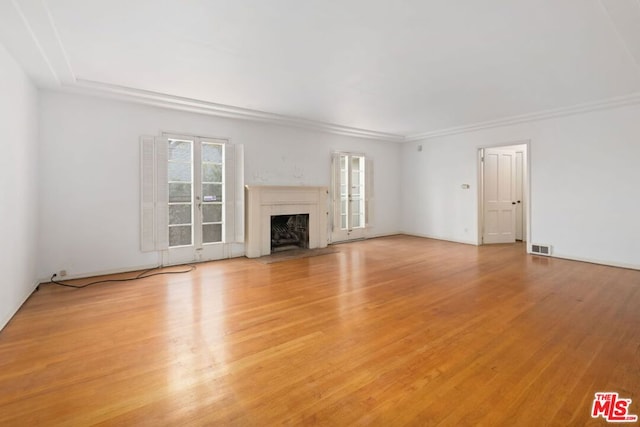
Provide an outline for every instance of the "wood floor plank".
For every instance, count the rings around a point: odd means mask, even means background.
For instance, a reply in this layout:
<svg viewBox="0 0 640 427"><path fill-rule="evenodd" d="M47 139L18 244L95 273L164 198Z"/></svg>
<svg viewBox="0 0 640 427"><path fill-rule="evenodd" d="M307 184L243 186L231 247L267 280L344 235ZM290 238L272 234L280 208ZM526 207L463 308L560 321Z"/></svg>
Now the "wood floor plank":
<svg viewBox="0 0 640 427"><path fill-rule="evenodd" d="M592 420L590 411L595 391L615 391L632 400L631 413L640 414L640 271L526 255L522 244L477 247L408 236L395 236L337 245L337 253L265 265L245 258L200 264L189 274L151 277L140 281L99 285L78 290L46 284L33 294L0 335L0 425L154 425L452 425L604 425L604 419Z"/></svg>

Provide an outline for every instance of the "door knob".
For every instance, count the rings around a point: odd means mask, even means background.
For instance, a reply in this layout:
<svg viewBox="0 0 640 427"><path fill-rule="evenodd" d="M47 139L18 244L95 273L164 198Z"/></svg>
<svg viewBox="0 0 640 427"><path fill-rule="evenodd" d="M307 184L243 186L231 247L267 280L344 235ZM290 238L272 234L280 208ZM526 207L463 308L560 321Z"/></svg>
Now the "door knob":
<svg viewBox="0 0 640 427"><path fill-rule="evenodd" d="M516 205L516 202L512 202L512 205Z"/></svg>

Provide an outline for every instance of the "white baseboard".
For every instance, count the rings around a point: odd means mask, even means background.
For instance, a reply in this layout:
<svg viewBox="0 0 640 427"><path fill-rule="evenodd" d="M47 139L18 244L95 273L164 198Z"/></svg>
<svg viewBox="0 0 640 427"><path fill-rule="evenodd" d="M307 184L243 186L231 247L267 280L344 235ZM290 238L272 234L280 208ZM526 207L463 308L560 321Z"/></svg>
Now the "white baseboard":
<svg viewBox="0 0 640 427"><path fill-rule="evenodd" d="M464 240L454 239L446 237L426 234L409 232L404 231L399 234L402 234L410 236L426 238L438 240L447 241L455 243L467 244L468 245L479 246L478 242L470 240Z"/></svg>
<svg viewBox="0 0 640 427"><path fill-rule="evenodd" d="M159 267L159 264L150 264L137 266L133 266L124 268L104 270L92 272L87 272L74 275L67 275L63 277L59 276L56 276L56 280L62 281L78 279L100 276L107 275L125 273L137 271L150 269ZM50 283L51 276L39 279L39 283Z"/></svg>
<svg viewBox="0 0 640 427"><path fill-rule="evenodd" d="M22 300L18 306L13 311L9 313L8 317L0 319L0 330L1 332L4 328L11 320L19 310L22 306L33 293L40 283L40 281L36 281L30 288L28 292L23 296Z"/></svg>
<svg viewBox="0 0 640 427"><path fill-rule="evenodd" d="M352 242L378 238L393 236L404 234L405 233L399 232L372 233L367 234L361 238L355 239L335 241L328 241L328 245L342 244Z"/></svg>
<svg viewBox="0 0 640 427"><path fill-rule="evenodd" d="M576 257L568 255L554 253L549 257L563 259L573 261L583 262L614 267L621 268L636 270L640 270L640 265L634 264L620 263L612 261L600 260L580 257ZM530 254L536 256L538 255L532 254Z"/></svg>
<svg viewBox="0 0 640 427"><path fill-rule="evenodd" d="M156 264L151 264L132 266L124 268L104 270L92 272L87 272L74 275L68 275L63 277L57 276L56 279L60 281L79 279L108 275L133 272L138 271L156 268L160 267L160 263L154 263ZM229 246L229 252L227 253L228 257L222 259L241 257L245 255L244 250L244 244L234 244ZM41 278L37 283L49 283L51 278L50 276L45 278ZM174 265L197 263L199 262L184 263L183 262ZM172 266L171 264L166 264L165 267ZM214 260L201 261L204 262L209 262Z"/></svg>
<svg viewBox="0 0 640 427"><path fill-rule="evenodd" d="M376 233L367 234L366 238L375 238L386 237L404 234L402 232L398 231L394 232Z"/></svg>

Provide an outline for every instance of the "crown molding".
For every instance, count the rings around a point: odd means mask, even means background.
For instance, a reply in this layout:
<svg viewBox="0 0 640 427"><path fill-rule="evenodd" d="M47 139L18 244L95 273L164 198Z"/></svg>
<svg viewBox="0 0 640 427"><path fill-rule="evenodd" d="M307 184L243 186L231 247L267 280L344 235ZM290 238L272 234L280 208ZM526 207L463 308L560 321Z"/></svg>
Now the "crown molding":
<svg viewBox="0 0 640 427"><path fill-rule="evenodd" d="M461 126L426 132L408 135L404 138L406 142L411 142L458 134L493 128L518 124L522 123L538 121L602 110L617 108L636 104L640 104L640 92L629 95L622 96L594 102L580 104L569 107L542 111L534 113L507 117L500 119Z"/></svg>
<svg viewBox="0 0 640 427"><path fill-rule="evenodd" d="M398 143L422 140L498 127L543 120L636 104L640 104L640 92L618 97L556 109L509 117L466 125L406 135L357 128L303 118L272 113L139 89L80 78L75 74L46 1L38 0L10 0L6 2L0 1L0 23L0 34L9 41L10 50L25 64L28 73L40 87L62 91L94 95L154 106L215 116L254 121L284 126L288 126L328 133ZM621 2L614 0L598 0L615 28L630 55L640 67L640 45L637 39L637 19L640 9L640 0Z"/></svg>
<svg viewBox="0 0 640 427"><path fill-rule="evenodd" d="M392 142L405 142L405 137L401 135L370 130L351 127L296 117L210 102L145 90L79 78L76 78L74 83L60 85L62 91L80 93L128 101L158 107L228 118L254 121L284 126L288 126L341 135Z"/></svg>
<svg viewBox="0 0 640 427"><path fill-rule="evenodd" d="M640 0L629 0L625 1L617 0L600 0L599 3L604 13L607 17L618 37L622 45L628 54L633 60L637 71L640 72Z"/></svg>
<svg viewBox="0 0 640 427"><path fill-rule="evenodd" d="M127 101L152 106L221 117L253 121L284 126L289 126L333 134L400 143L417 141L499 127L544 120L567 116L640 104L640 92L629 95L593 102L580 104L564 108L547 110L534 113L514 116L467 125L408 135L393 134L345 126L324 122L266 112L171 95L85 79L76 78L74 83L63 83L60 87L63 91L79 93Z"/></svg>

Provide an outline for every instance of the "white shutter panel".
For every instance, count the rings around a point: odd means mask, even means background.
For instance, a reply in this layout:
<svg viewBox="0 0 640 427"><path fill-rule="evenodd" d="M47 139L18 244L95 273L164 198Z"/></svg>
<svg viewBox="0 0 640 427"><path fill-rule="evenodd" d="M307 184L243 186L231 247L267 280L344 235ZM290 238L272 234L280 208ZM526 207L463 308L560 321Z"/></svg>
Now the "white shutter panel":
<svg viewBox="0 0 640 427"><path fill-rule="evenodd" d="M332 163L331 168L332 174L331 183L332 181L331 190L332 211L331 226L334 232L340 230L340 190L341 179L340 172L340 153L332 153Z"/></svg>
<svg viewBox="0 0 640 427"><path fill-rule="evenodd" d="M156 177L155 222L156 231L155 246L156 250L163 250L168 249L169 242L168 233L168 142L167 138L155 137L156 171Z"/></svg>
<svg viewBox="0 0 640 427"><path fill-rule="evenodd" d="M244 146L238 143L235 147L235 228L235 242L240 243L244 242L244 233L245 229L244 220L245 216L244 211Z"/></svg>
<svg viewBox="0 0 640 427"><path fill-rule="evenodd" d="M372 225L374 217L374 178L373 159L369 158L365 158L365 223L366 227L370 227Z"/></svg>
<svg viewBox="0 0 640 427"><path fill-rule="evenodd" d="M140 180L141 184L141 215L140 219L141 241L141 252L150 252L155 250L155 153L154 136L140 136L141 174Z"/></svg>

